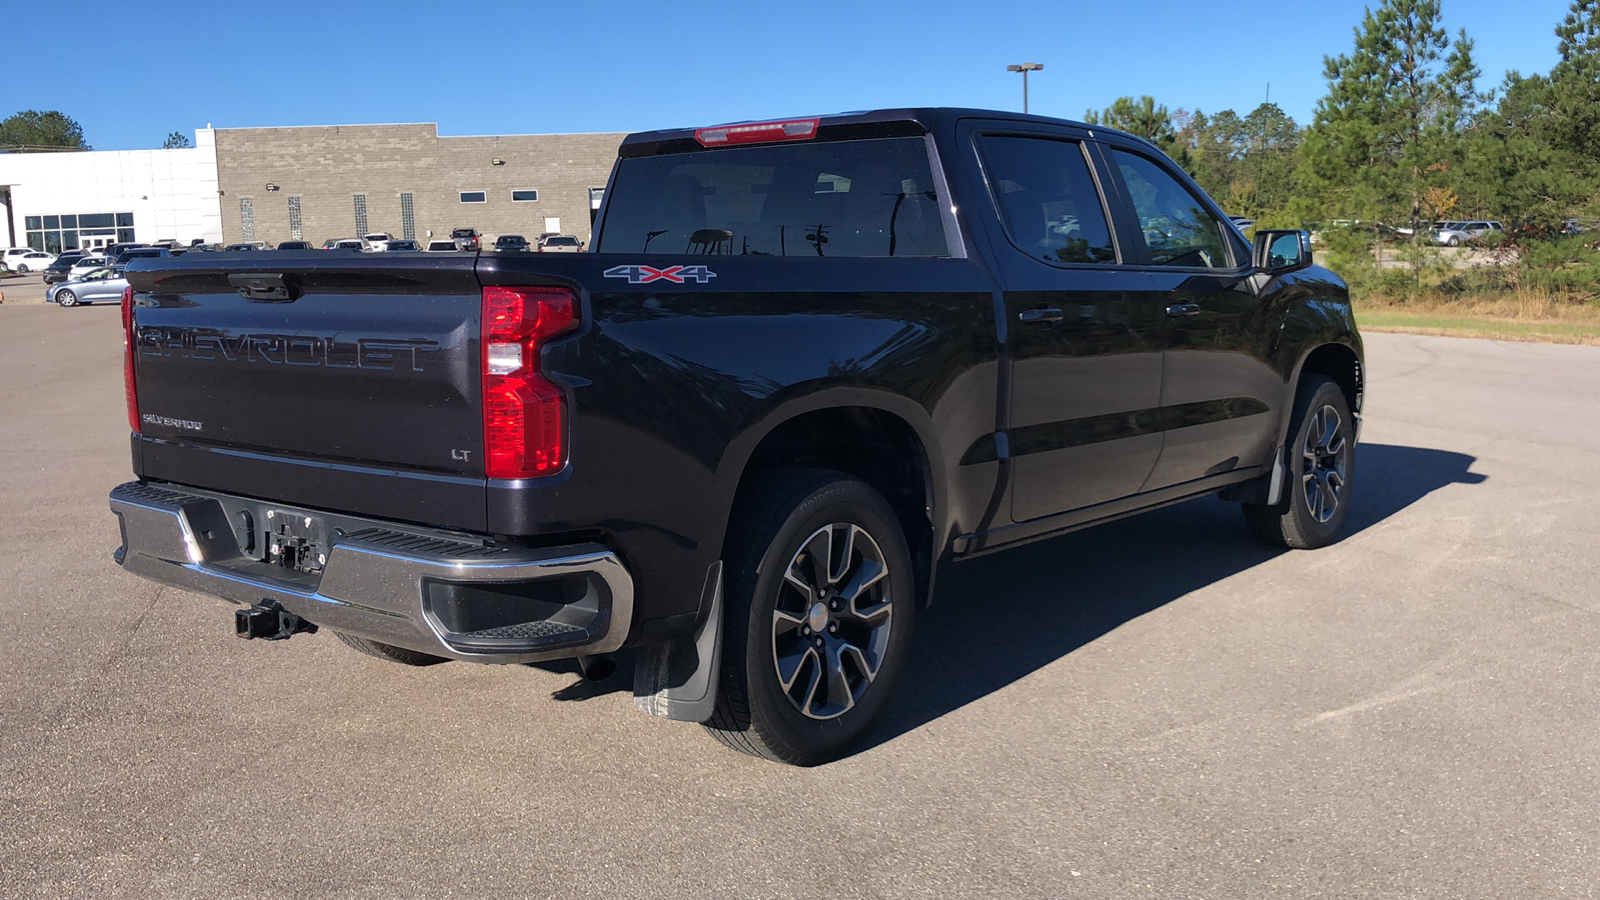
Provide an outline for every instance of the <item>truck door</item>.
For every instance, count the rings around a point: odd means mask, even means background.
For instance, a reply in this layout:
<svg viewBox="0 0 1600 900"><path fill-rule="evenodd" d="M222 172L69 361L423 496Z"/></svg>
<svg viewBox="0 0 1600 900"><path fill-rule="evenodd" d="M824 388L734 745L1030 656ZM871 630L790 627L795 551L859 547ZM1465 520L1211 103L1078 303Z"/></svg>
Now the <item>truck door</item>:
<svg viewBox="0 0 1600 900"><path fill-rule="evenodd" d="M1078 134L1019 132L1008 129L977 135L984 174L1002 229L989 240L996 270L1003 285L1010 375L1009 420L1006 435L1012 462L1012 521L1021 522L1104 503L1138 492L1159 456L1161 437L1150 425L1159 408L1165 311L1148 290L1149 278L1136 267L1124 265L1100 189Z"/></svg>
<svg viewBox="0 0 1600 900"><path fill-rule="evenodd" d="M1262 464L1271 450L1286 388L1268 357L1270 336L1262 324L1263 304L1250 288L1250 256L1244 244L1205 198L1154 156L1106 144L1104 148L1109 177L1126 199L1127 240L1151 281L1146 305L1163 310L1167 323L1159 418L1164 448L1144 490L1155 490Z"/></svg>

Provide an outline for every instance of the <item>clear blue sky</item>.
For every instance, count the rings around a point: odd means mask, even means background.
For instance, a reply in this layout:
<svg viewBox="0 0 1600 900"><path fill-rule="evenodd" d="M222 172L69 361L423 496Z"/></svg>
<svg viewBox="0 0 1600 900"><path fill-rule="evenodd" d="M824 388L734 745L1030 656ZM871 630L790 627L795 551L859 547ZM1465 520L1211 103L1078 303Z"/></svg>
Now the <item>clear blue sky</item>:
<svg viewBox="0 0 1600 900"><path fill-rule="evenodd" d="M1 23L8 66L0 93L0 117L21 109L58 109L78 120L96 149L155 148L173 129L435 121L444 135L625 131L914 104L1021 109L1021 77L1004 70L1008 63L1041 61L1046 69L1030 76L1032 111L1074 119L1123 95L1151 94L1171 108L1249 111L1267 92L1296 120L1307 124L1323 89L1322 56L1349 51L1364 5L1360 0L1283 0L1270 4L1129 0L1106 2L820 2L587 0L320 3L274 0L198 4L153 0L107 12L102 4L16 3ZM1452 33L1463 26L1476 41L1483 89L1499 85L1506 69L1546 72L1555 61L1555 28L1570 0L1443 0L1444 23Z"/></svg>

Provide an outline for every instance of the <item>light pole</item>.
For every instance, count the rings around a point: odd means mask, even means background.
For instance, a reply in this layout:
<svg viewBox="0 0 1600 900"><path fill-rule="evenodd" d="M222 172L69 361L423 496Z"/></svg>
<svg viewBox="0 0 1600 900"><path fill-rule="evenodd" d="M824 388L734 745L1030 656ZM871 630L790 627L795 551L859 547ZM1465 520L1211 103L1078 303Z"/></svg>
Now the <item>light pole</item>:
<svg viewBox="0 0 1600 900"><path fill-rule="evenodd" d="M1031 71L1038 71L1043 69L1043 65L1039 63L1025 63L1021 64L1008 65L1007 70L1011 72L1021 72L1023 77L1024 97L1024 114L1028 113L1028 73Z"/></svg>

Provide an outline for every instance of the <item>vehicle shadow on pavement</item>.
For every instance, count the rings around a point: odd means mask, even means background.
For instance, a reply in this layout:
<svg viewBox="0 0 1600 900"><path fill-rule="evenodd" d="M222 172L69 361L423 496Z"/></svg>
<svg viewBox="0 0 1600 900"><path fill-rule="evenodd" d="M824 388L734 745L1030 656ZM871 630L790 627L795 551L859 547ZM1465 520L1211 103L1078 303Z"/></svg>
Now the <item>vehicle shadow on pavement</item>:
<svg viewBox="0 0 1600 900"><path fill-rule="evenodd" d="M1235 503L1206 498L941 569L933 606L918 615L911 655L891 704L858 753L892 739L1003 688L1130 621L1208 585L1287 552L1264 546L1250 534ZM1487 477L1470 471L1474 456L1407 446L1364 444L1358 448L1356 494L1344 532L1347 537L1396 515L1434 491L1453 484L1481 484Z"/></svg>

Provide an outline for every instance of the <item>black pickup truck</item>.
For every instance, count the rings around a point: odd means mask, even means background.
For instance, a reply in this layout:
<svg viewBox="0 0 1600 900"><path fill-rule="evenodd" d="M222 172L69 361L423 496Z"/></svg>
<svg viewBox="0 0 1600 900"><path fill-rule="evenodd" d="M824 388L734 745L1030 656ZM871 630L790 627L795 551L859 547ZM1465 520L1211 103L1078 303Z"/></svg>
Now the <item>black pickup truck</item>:
<svg viewBox="0 0 1600 900"><path fill-rule="evenodd" d="M1257 232L1253 247L1196 185L1148 142L1096 126L989 111L920 108L644 133L626 139L606 191L591 252L568 255L468 252L400 256L334 252L220 253L133 262L123 308L134 480L110 494L123 534L115 559L130 572L232 601L238 635L274 639L325 628L356 649L401 663L522 663L572 657L598 677L618 650L635 651L635 702L653 715L699 722L734 749L806 765L849 749L885 704L940 566L1205 494L1238 500L1254 533L1276 545L1310 549L1333 541L1349 506L1363 378L1362 350L1343 281L1314 264L1303 232Z"/></svg>

